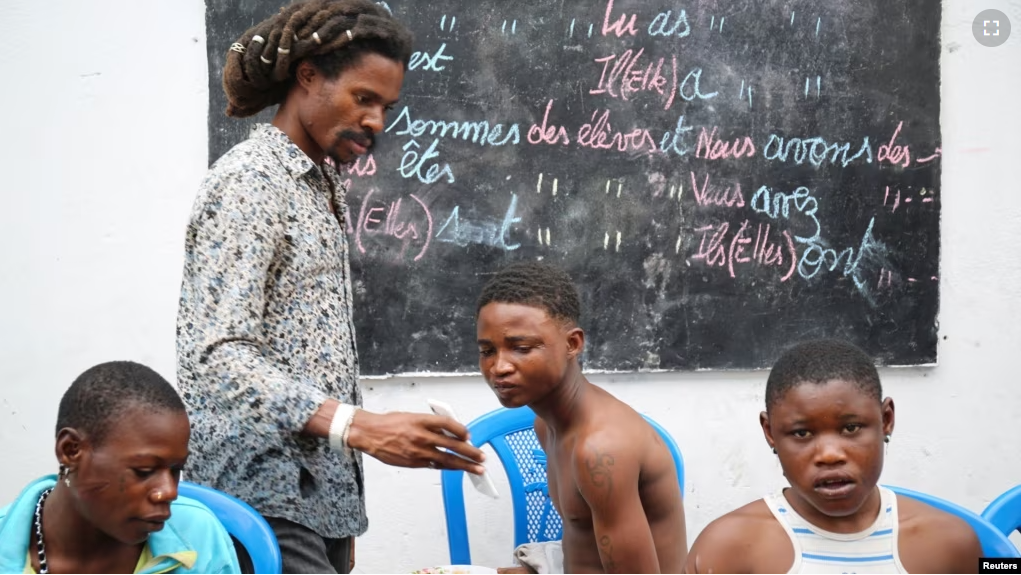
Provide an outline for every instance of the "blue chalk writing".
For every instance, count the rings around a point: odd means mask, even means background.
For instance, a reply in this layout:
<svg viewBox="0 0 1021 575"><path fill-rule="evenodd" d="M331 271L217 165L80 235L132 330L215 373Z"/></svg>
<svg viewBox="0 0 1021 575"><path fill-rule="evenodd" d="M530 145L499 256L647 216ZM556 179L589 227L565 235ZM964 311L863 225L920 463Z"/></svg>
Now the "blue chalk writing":
<svg viewBox="0 0 1021 575"><path fill-rule="evenodd" d="M661 140L660 148L664 153L668 153L672 152L680 156L686 155L691 149L686 140L687 133L692 131L693 127L684 125L685 118L682 114L678 119L674 131L666 131Z"/></svg>
<svg viewBox="0 0 1021 575"><path fill-rule="evenodd" d="M392 124L387 127L385 131L389 133L403 121L403 127L394 135L409 135L413 137L419 137L425 135L447 138L448 136L481 145L502 146L508 143L518 144L520 140L520 130L518 124L512 124L504 135L505 128L503 124L490 124L487 120L477 121L450 121L413 119L408 106L404 106Z"/></svg>
<svg viewBox="0 0 1021 575"><path fill-rule="evenodd" d="M751 206L754 211L765 214L774 220L790 218L790 208L792 204L796 210L811 219L815 228L814 233L810 236L801 236L795 235L794 239L801 243L809 243L818 240L821 234L821 225L816 215L818 207L818 201L812 196L809 188L803 186L799 187L791 194L785 194L781 192L776 192L771 195L770 189L766 186L761 186L752 197Z"/></svg>
<svg viewBox="0 0 1021 575"><path fill-rule="evenodd" d="M697 98L705 100L710 99L716 96L718 92L713 92L709 94L701 94L700 83L702 72L702 68L693 68L688 74L678 89L681 97L688 101L692 101ZM685 89L693 79L690 96L685 93Z"/></svg>
<svg viewBox="0 0 1021 575"><path fill-rule="evenodd" d="M763 156L768 160L784 162L792 161L799 165L807 161L817 168L827 162L834 163L840 162L842 167L846 167L853 162L864 156L867 163L872 163L872 152L868 137L864 137L862 144L857 153L849 157L851 143L829 143L821 137L810 138L806 139L795 138L785 141L783 137L773 133L763 150Z"/></svg>
<svg viewBox="0 0 1021 575"><path fill-rule="evenodd" d="M817 93L816 97L819 98L821 95L821 76L816 76L816 87ZM806 77L805 86L805 97L808 98L810 91L810 77Z"/></svg>
<svg viewBox="0 0 1021 575"><path fill-rule="evenodd" d="M461 219L459 212L459 206L456 206L450 215L435 235L437 241L456 244L461 247L465 247L470 244L480 244L492 246L508 251L512 251L520 248L520 243L508 244L508 237L514 224L521 222L521 217L515 215L517 204L517 194L512 194L511 201L501 223L489 222L476 223Z"/></svg>
<svg viewBox="0 0 1021 575"><path fill-rule="evenodd" d="M875 219L871 220L863 236L856 254L855 249L851 247L846 248L838 253L835 249L830 248L822 237L822 227L816 215L819 205L807 187L799 187L792 193L773 192L766 186L761 186L751 199L751 207L755 212L764 214L774 220L791 220L792 209L810 219L814 228L810 236L795 235L794 240L807 246L799 259L797 270L799 275L808 281L816 276L820 270L825 268L833 272L843 263L842 273L845 277L850 276L857 289L870 304L875 305L870 289L862 278L860 264L865 256L882 255L885 250L884 246L875 239L872 233Z"/></svg>
<svg viewBox="0 0 1021 575"><path fill-rule="evenodd" d="M444 30L444 28L446 20L446 15L443 15L442 20L441 18L440 29L443 30Z"/></svg>
<svg viewBox="0 0 1021 575"><path fill-rule="evenodd" d="M569 37L573 37L575 23L575 19L572 19L570 27L569 36Z"/></svg>
<svg viewBox="0 0 1021 575"><path fill-rule="evenodd" d="M813 243L803 252L798 265L798 274L805 279L812 279L823 267L834 272L843 260L842 276L850 276L857 289L870 304L875 307L876 303L869 287L861 276L863 272L861 265L863 258L871 259L876 258L882 260L886 250L885 246L876 240L873 233L875 218L872 218L864 233L856 254L854 248L848 247L840 252L817 243Z"/></svg>
<svg viewBox="0 0 1021 575"><path fill-rule="evenodd" d="M818 37L821 23L821 17L817 19L817 25L815 34L817 38Z"/></svg>
<svg viewBox="0 0 1021 575"><path fill-rule="evenodd" d="M445 176L448 183L454 183L455 179L448 163L441 168L436 162L427 168L425 176L422 173L422 169L427 161L437 158L439 154L436 150L439 139L434 139L427 150L421 156L416 150L421 146L413 139L402 147L405 152L401 160L401 164L397 170L405 178L417 177L422 183L431 184L436 182Z"/></svg>
<svg viewBox="0 0 1021 575"><path fill-rule="evenodd" d="M683 8L671 25L672 10L661 12L653 19L648 28L648 34L651 36L676 36L680 38L686 37L690 35L691 31L686 12Z"/></svg>
<svg viewBox="0 0 1021 575"><path fill-rule="evenodd" d="M443 71L446 67L440 62L453 60L453 56L448 56L443 53L447 44L443 43L437 50L435 54L430 56L429 52L421 51L413 52L408 65L408 70L414 70L421 66L423 71Z"/></svg>

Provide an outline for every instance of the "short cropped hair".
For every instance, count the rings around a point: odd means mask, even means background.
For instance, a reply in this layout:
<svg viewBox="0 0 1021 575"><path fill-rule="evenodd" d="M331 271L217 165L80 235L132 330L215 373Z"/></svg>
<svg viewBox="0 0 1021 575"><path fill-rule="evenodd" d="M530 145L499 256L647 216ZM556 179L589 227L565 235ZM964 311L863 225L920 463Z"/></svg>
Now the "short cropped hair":
<svg viewBox="0 0 1021 575"><path fill-rule="evenodd" d="M552 318L562 321L577 324L580 318L580 300L577 289L566 272L555 266L540 262L527 261L510 264L498 272L484 287L477 303L476 317L485 305L495 302L527 305L545 310Z"/></svg>
<svg viewBox="0 0 1021 575"><path fill-rule="evenodd" d="M878 372L872 360L863 350L846 341L831 339L824 339L800 343L786 350L776 362L770 372L766 387L766 407L768 412L791 389L805 383L821 384L836 379L844 380L854 384L864 393L882 402L882 390Z"/></svg>
<svg viewBox="0 0 1021 575"><path fill-rule="evenodd" d="M101 444L114 424L130 409L140 408L153 412L185 412L185 407L179 395L169 382L149 367L129 361L117 361L97 365L85 371L74 381L61 399L57 418L56 433L65 428L73 428L82 432L95 444Z"/></svg>

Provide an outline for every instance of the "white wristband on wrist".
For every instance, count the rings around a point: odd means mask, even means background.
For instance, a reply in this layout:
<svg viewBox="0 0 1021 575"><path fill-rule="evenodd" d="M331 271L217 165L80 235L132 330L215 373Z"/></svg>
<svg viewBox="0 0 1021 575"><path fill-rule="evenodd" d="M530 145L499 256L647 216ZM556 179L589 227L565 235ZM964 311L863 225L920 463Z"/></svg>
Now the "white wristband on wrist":
<svg viewBox="0 0 1021 575"><path fill-rule="evenodd" d="M329 444L332 449L342 452L350 456L352 453L348 443L348 438L351 425L358 409L356 406L341 403L337 407L334 415L331 421L329 432Z"/></svg>

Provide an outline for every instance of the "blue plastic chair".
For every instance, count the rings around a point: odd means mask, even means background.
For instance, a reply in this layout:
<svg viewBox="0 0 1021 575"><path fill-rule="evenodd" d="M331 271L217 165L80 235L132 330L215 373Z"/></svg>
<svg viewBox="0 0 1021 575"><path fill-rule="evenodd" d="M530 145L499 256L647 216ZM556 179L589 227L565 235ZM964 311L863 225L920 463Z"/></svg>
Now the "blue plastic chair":
<svg viewBox="0 0 1021 575"><path fill-rule="evenodd" d="M535 414L529 407L512 409L502 408L479 417L467 426L475 446L490 444L500 459L509 479L514 518L514 547L525 543L560 540L562 533L562 520L552 504L547 487L546 456L533 429ZM463 471L443 470L441 479L451 563L457 565L471 565L471 560L463 491L464 477ZM666 430L649 418L644 417L661 436L673 456L682 495L684 491L683 459L676 443Z"/></svg>
<svg viewBox="0 0 1021 575"><path fill-rule="evenodd" d="M1015 530L1021 531L1021 484L1009 490L998 497L983 511L982 517L995 526L1003 534L1008 537Z"/></svg>
<svg viewBox="0 0 1021 575"><path fill-rule="evenodd" d="M207 506L217 517L234 540L236 548L240 544L238 558L245 573L245 564L241 552L247 553L254 574L282 574L282 557L276 537L270 526L258 512L246 503L230 495L208 487L188 482L180 481L178 488L178 495L196 500Z"/></svg>
<svg viewBox="0 0 1021 575"><path fill-rule="evenodd" d="M959 505L934 496L903 488L892 486L885 486L899 495L907 496L964 519L974 530L981 544L984 556L989 557L1005 557L1016 558L1021 557L1021 552L1011 543L1009 539L992 524L979 515Z"/></svg>

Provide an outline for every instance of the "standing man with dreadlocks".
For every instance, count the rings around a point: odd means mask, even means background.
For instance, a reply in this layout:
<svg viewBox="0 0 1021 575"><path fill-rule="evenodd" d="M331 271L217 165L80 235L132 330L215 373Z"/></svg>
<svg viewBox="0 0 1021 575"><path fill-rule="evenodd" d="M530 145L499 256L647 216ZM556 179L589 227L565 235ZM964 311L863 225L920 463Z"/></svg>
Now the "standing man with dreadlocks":
<svg viewBox="0 0 1021 575"><path fill-rule="evenodd" d="M227 115L245 117L278 104L273 123L255 126L249 139L231 149L211 167L199 191L186 237L186 255L177 329L179 380L192 420L192 456L187 478L236 495L265 515L279 539L286 573L349 572L353 538L366 530L361 452L392 465L482 471L481 466L439 450L444 447L481 463L484 454L467 442L467 428L448 418L412 413L375 414L362 410L352 312L352 288L345 231L346 191L332 165L348 164L372 148L374 137L384 129L384 113L396 103L411 53L411 36L408 30L370 0L311 0L290 5L245 33L229 50L222 81L229 101Z"/></svg>

